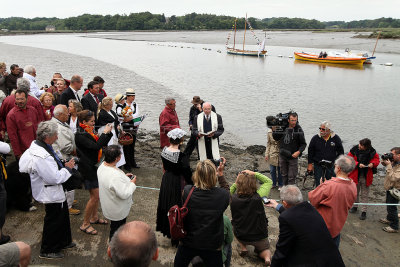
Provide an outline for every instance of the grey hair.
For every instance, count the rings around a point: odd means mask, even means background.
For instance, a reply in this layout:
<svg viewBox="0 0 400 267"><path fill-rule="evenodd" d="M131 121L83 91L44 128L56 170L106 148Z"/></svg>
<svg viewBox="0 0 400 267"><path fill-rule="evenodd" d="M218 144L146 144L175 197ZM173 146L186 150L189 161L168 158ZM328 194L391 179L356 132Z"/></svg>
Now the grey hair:
<svg viewBox="0 0 400 267"><path fill-rule="evenodd" d="M293 185L282 186L280 193L280 196L281 200L286 202L288 205L293 206L303 202L303 197L300 190L297 186Z"/></svg>
<svg viewBox="0 0 400 267"><path fill-rule="evenodd" d="M39 141L44 141L48 137L55 136L53 135L57 134L58 128L57 124L55 122L49 121L44 121L39 123L36 133L37 137L35 138Z"/></svg>
<svg viewBox="0 0 400 267"><path fill-rule="evenodd" d="M167 97L165 100L165 104L167 105L168 104L172 101L175 100L175 99L171 97Z"/></svg>
<svg viewBox="0 0 400 267"><path fill-rule="evenodd" d="M17 79L17 83L16 84L18 89L23 90L29 92L30 90L30 83L28 79L22 77Z"/></svg>
<svg viewBox="0 0 400 267"><path fill-rule="evenodd" d="M55 117L56 117L63 113L64 112L64 108L66 108L66 106L61 104L57 105L56 105L53 111L54 118Z"/></svg>
<svg viewBox="0 0 400 267"><path fill-rule="evenodd" d="M32 65L28 65L24 67L24 72L30 74L31 74L35 71L35 67Z"/></svg>
<svg viewBox="0 0 400 267"><path fill-rule="evenodd" d="M321 126L325 126L325 129L331 130L331 123L328 121L325 121L321 122L320 126L321 124Z"/></svg>
<svg viewBox="0 0 400 267"><path fill-rule="evenodd" d="M340 168L343 173L347 174L351 173L354 169L356 165L355 161L352 157L345 155L341 155L336 159L335 164L336 165Z"/></svg>
<svg viewBox="0 0 400 267"><path fill-rule="evenodd" d="M151 261L157 250L157 240L154 232L149 225L141 221L132 221L120 227L114 234L109 244L111 254L111 258L114 266L128 266L145 267L149 266ZM139 234L144 234L144 239L132 238L132 233L133 234L137 234L138 232L142 232ZM129 235L131 238L127 238Z"/></svg>

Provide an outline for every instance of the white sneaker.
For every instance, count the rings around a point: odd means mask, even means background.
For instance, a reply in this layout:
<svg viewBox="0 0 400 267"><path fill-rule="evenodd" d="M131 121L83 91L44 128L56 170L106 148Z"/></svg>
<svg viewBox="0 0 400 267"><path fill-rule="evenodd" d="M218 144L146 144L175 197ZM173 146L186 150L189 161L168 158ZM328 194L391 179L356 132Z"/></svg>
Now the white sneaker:
<svg viewBox="0 0 400 267"><path fill-rule="evenodd" d="M35 206L31 206L28 211L30 212L38 210L37 209L37 207Z"/></svg>
<svg viewBox="0 0 400 267"><path fill-rule="evenodd" d="M282 187L279 187L278 190L278 191L282 191L281 190Z"/></svg>

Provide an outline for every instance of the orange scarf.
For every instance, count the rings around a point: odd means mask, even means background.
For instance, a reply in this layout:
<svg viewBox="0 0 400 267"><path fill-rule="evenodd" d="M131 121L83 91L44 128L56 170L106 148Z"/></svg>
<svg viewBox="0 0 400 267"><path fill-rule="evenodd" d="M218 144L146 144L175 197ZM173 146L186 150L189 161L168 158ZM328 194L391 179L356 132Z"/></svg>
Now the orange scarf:
<svg viewBox="0 0 400 267"><path fill-rule="evenodd" d="M97 142L99 138L93 131L93 127L91 127L87 125L80 123L79 122L79 126L82 128L93 137L93 140L94 138L96 142ZM100 149L98 153L98 161L96 162L99 162L102 156L102 149Z"/></svg>

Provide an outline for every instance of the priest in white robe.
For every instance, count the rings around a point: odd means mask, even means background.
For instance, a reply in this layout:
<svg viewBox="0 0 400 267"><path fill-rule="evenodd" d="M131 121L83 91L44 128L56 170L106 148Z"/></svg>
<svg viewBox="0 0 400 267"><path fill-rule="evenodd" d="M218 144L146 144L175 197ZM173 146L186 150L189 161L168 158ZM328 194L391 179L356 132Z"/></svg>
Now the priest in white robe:
<svg viewBox="0 0 400 267"><path fill-rule="evenodd" d="M219 136L223 134L224 130L223 126L222 117L218 114L212 111L212 105L207 102L203 104L203 112L197 115L193 121L192 134L198 137L198 144L200 160L211 159L209 160L217 161L220 159L219 148Z"/></svg>

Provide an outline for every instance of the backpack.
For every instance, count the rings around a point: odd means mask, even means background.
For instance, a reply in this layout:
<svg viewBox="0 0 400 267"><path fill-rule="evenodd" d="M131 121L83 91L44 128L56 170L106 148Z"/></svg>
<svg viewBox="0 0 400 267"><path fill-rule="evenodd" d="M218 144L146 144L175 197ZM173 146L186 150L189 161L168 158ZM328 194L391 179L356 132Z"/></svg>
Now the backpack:
<svg viewBox="0 0 400 267"><path fill-rule="evenodd" d="M183 220L189 211L187 207L186 207L188 202L195 187L193 186L188 195L182 207L181 208L177 205L172 206L169 210L167 214L169 222L170 228L171 239L174 240L178 240L183 238L186 236L186 232L184 229Z"/></svg>

